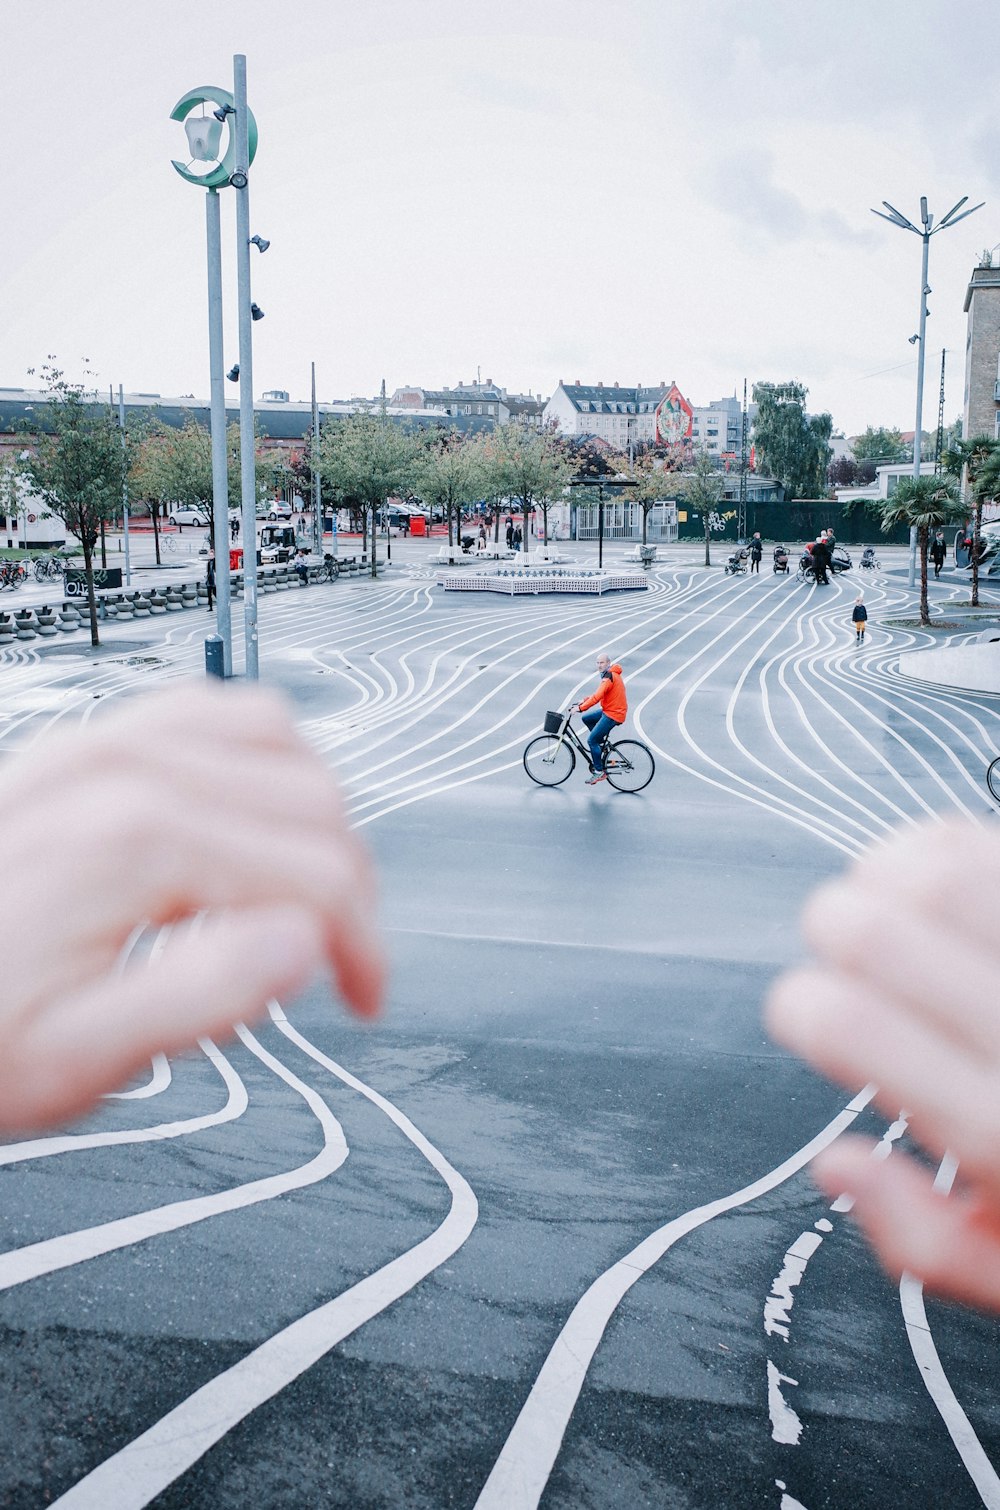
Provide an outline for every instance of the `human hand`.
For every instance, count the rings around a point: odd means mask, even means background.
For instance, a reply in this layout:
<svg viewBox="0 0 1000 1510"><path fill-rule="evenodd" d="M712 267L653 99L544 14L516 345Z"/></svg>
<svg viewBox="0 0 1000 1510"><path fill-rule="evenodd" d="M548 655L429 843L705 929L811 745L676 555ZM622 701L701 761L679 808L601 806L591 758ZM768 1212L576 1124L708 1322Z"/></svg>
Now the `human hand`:
<svg viewBox="0 0 1000 1510"><path fill-rule="evenodd" d="M855 1199L854 1214L893 1275L909 1269L937 1294L1000 1311L1000 931L997 927L997 899L1000 894L1000 841L981 826L950 824L908 831L865 858L842 880L818 889L806 907L802 926L819 964L784 975L772 989L766 1013L771 1034L825 1074L852 1089L869 1080L879 1085L876 1101L892 1118L904 1107L913 1136L936 1161L947 1151L959 1162L956 1189L948 1197L932 1189L932 1171L897 1150L888 1160L872 1160L870 1145L860 1138L840 1138L811 1166L820 1185L833 1197L847 1190Z"/></svg>
<svg viewBox="0 0 1000 1510"><path fill-rule="evenodd" d="M122 1083L157 1051L178 1051L260 1013L270 998L295 993L324 965L331 969L347 1006L364 1017L379 1011L384 967L372 924L373 880L365 850L347 828L335 783L320 759L296 734L286 704L270 693L241 688L188 688L138 700L84 728L54 735L5 765L0 817L12 882L5 896L4 992L0 1006L0 1129L41 1126L80 1112L101 1093ZM121 952L133 931L143 924L175 924L154 960L121 967Z"/></svg>

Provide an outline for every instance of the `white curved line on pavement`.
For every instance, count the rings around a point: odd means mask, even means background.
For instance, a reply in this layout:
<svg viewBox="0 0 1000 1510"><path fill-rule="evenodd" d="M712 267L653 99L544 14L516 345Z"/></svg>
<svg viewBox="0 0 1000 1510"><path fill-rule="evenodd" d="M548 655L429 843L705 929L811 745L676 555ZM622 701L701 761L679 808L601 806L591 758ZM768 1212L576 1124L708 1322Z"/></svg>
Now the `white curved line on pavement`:
<svg viewBox="0 0 1000 1510"><path fill-rule="evenodd" d="M123 1146L182 1137L238 1118L247 1110L248 1098L243 1081L210 1039L199 1039L199 1045L218 1071L228 1090L226 1104L216 1112L141 1129L132 1129L84 1134L57 1135L0 1146L0 1166L42 1157L102 1147Z"/></svg>
<svg viewBox="0 0 1000 1510"><path fill-rule="evenodd" d="M1000 1480L965 1412L959 1402L944 1372L929 1326L924 1305L922 1283L912 1274L904 1271L899 1284L900 1304L912 1352L923 1382L984 1504L991 1510L1000 1510ZM933 1188L945 1195L950 1192L957 1169L956 1161L947 1154L939 1166Z"/></svg>
<svg viewBox="0 0 1000 1510"><path fill-rule="evenodd" d="M305 1100L322 1127L324 1143L319 1155L296 1168L209 1195L172 1203L112 1221L0 1253L0 1291L50 1273L224 1213L252 1206L319 1181L337 1170L349 1154L342 1128L324 1101L263 1047L245 1027L239 1026L236 1032L250 1050Z"/></svg>
<svg viewBox="0 0 1000 1510"><path fill-rule="evenodd" d="M806 1166L824 1148L833 1142L854 1120L875 1095L875 1086L866 1086L848 1105L807 1143L765 1175L732 1194L688 1211L657 1230L596 1279L576 1304L551 1350L475 1504L475 1510L534 1510L546 1486L590 1364L612 1316L629 1289L684 1236L723 1213L753 1201L779 1185Z"/></svg>
<svg viewBox="0 0 1000 1510"><path fill-rule="evenodd" d="M286 1327L189 1396L146 1431L87 1475L53 1504L69 1510L141 1510L251 1412L274 1396L345 1338L404 1295L462 1246L476 1224L479 1208L474 1192L462 1176L399 1109L320 1051L291 1026L276 1003L269 1008L276 1027L305 1053L383 1111L444 1179L453 1197L448 1214L432 1234L358 1283Z"/></svg>
<svg viewBox="0 0 1000 1510"><path fill-rule="evenodd" d="M131 1090L103 1094L103 1100L129 1100L144 1099L160 1094L168 1088L171 1082L171 1068L166 1056L158 1052L152 1056L152 1077L146 1084Z"/></svg>

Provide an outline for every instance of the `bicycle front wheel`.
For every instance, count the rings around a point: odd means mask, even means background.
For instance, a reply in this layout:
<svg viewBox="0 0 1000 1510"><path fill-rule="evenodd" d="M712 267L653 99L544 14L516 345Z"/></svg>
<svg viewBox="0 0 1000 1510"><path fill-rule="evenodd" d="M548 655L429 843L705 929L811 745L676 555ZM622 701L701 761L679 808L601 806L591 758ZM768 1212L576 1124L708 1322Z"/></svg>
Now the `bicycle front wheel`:
<svg viewBox="0 0 1000 1510"><path fill-rule="evenodd" d="M1000 804L1000 756L997 756L988 766L986 774L986 781L988 789L995 800Z"/></svg>
<svg viewBox="0 0 1000 1510"><path fill-rule="evenodd" d="M543 735L531 740L524 751L523 762L527 774L538 784L551 787L561 784L569 777L575 766L575 754L570 745L555 735Z"/></svg>
<svg viewBox="0 0 1000 1510"><path fill-rule="evenodd" d="M629 792L637 792L645 788L653 777L655 766L652 754L644 744L631 740L623 740L608 746L605 758L605 773L610 784L618 790Z"/></svg>

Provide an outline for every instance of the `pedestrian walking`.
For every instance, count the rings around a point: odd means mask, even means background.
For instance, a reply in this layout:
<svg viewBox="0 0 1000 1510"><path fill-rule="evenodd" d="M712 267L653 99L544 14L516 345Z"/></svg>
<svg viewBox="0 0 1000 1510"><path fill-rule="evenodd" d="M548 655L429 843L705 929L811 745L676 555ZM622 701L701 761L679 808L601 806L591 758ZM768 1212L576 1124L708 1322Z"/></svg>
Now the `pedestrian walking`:
<svg viewBox="0 0 1000 1510"><path fill-rule="evenodd" d="M755 532L750 542L750 571L759 573L763 549L761 536L759 531Z"/></svg>
<svg viewBox="0 0 1000 1510"><path fill-rule="evenodd" d="M208 599L208 612L212 613L216 589L216 565L214 551L210 549L206 565L206 583Z"/></svg>
<svg viewBox="0 0 1000 1510"><path fill-rule="evenodd" d="M934 567L934 573L935 579L939 578L942 567L944 563L947 548L945 538L942 532L938 530L931 544L930 554Z"/></svg>
<svg viewBox="0 0 1000 1510"><path fill-rule="evenodd" d="M240 530L240 520L238 516L233 516L230 522L230 531L231 543L235 544L236 540L239 538Z"/></svg>
<svg viewBox="0 0 1000 1510"><path fill-rule="evenodd" d="M522 548L523 541L522 530L520 524L513 529L513 547L515 551L520 552Z"/></svg>
<svg viewBox="0 0 1000 1510"><path fill-rule="evenodd" d="M513 543L514 531L513 523L512 519L508 516L506 523L505 533L506 543L508 550L512 548Z"/></svg>
<svg viewBox="0 0 1000 1510"><path fill-rule="evenodd" d="M856 638L856 645L860 646L864 642L867 618L867 610L863 600L863 593L859 592L855 601L852 612L852 621Z"/></svg>

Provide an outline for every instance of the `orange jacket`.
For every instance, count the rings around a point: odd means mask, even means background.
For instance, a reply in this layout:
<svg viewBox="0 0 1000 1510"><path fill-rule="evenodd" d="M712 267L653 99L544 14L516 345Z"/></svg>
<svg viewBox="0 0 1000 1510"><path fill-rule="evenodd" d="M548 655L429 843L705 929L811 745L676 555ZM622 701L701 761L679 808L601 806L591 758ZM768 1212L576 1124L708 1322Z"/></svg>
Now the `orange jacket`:
<svg viewBox="0 0 1000 1510"><path fill-rule="evenodd" d="M616 663L610 667L610 677L606 674L602 674L597 690L589 697L580 702L579 707L583 712L596 704L601 703L603 713L618 723L623 723L627 715L627 700L621 665Z"/></svg>

